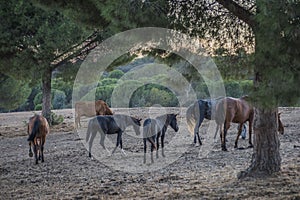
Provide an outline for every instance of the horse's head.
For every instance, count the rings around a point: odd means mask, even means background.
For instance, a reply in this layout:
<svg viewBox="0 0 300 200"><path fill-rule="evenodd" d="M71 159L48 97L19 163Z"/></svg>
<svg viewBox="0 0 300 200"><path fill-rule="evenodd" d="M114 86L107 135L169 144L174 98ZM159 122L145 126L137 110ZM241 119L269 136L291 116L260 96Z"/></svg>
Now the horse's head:
<svg viewBox="0 0 300 200"><path fill-rule="evenodd" d="M132 120L134 124L133 125L134 130L136 134L136 135L140 135L140 128L142 119L137 118L133 117L131 117Z"/></svg>
<svg viewBox="0 0 300 200"><path fill-rule="evenodd" d="M169 114L168 117L169 117L170 123L169 123L172 128L173 128L176 133L179 129L177 122L177 115L179 114Z"/></svg>
<svg viewBox="0 0 300 200"><path fill-rule="evenodd" d="M278 131L280 134L284 134L284 127L281 121L280 117L281 113L278 113L278 118L277 116L278 120Z"/></svg>

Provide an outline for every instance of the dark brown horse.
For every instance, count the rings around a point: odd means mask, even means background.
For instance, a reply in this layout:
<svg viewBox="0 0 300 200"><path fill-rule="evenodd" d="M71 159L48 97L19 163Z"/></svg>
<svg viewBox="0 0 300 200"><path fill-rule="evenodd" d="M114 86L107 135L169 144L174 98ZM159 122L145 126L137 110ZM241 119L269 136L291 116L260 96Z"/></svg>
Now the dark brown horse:
<svg viewBox="0 0 300 200"><path fill-rule="evenodd" d="M90 101L80 101L75 103L75 128L78 128L78 125L81 126L80 119L81 116L92 117L96 116L97 115L113 115L113 113L107 104L102 100L98 100L94 102Z"/></svg>
<svg viewBox="0 0 300 200"><path fill-rule="evenodd" d="M243 124L248 121L249 123L249 147L253 147L251 139L252 133L252 128L254 115L254 111L253 107L247 100L248 96L244 96L238 99L238 98L227 97L223 99L217 104L216 111L216 121L217 125L222 127L223 123L225 127L220 129L221 141L221 146L223 151L227 151L226 144L226 136L227 132L230 127L231 122L240 124L234 147L237 148L238 146L238 140L241 133L242 132Z"/></svg>
<svg viewBox="0 0 300 200"><path fill-rule="evenodd" d="M143 126L143 133L144 153L144 160L143 162L145 165L146 161L146 156L147 140L150 142L151 146L151 163L153 163L154 162L153 157L153 152L156 148L156 151L157 149L156 156L158 159L159 139L160 137L161 141L162 156L165 157L164 150L164 139L167 128L169 125L176 133L179 129L177 122L177 118L176 118L178 114L164 114L166 115L159 116L154 119L150 118L148 118L144 121ZM155 142L156 140L156 144L155 146Z"/></svg>
<svg viewBox="0 0 300 200"><path fill-rule="evenodd" d="M39 115L35 115L29 119L28 128L28 132L29 138L28 136L29 146L29 156L32 157L33 155L31 148L31 145L33 145L33 149L35 157L35 161L37 165L38 164L38 160L41 160L41 162L44 162L44 153L43 155L44 145L46 140L46 136L50 131L49 125L47 121L43 116Z"/></svg>

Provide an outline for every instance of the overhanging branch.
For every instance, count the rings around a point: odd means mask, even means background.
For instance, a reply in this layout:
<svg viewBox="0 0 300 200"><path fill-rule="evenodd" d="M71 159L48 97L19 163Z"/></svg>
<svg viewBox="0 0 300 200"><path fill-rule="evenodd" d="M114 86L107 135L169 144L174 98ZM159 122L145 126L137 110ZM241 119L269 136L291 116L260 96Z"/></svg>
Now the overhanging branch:
<svg viewBox="0 0 300 200"><path fill-rule="evenodd" d="M239 19L243 21L251 27L253 28L256 26L256 22L254 19L254 14L251 13L247 10L242 7L232 0L216 0L217 2L223 6L234 15L239 18Z"/></svg>

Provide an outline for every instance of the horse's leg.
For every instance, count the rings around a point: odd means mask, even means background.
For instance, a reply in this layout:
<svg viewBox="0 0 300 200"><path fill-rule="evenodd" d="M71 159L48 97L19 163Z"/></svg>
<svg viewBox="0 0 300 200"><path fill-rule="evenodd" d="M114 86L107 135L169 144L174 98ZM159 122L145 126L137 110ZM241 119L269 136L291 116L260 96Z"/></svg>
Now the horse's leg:
<svg viewBox="0 0 300 200"><path fill-rule="evenodd" d="M252 124L253 122L250 118L249 123L249 148L253 148L252 139Z"/></svg>
<svg viewBox="0 0 300 200"><path fill-rule="evenodd" d="M146 161L146 154L147 144L146 146L147 139L145 138L143 138L144 150L144 158L143 162L145 165Z"/></svg>
<svg viewBox="0 0 300 200"><path fill-rule="evenodd" d="M89 157L91 158L92 157L91 152L92 147L93 143L94 140L97 132L96 131L92 131L91 138L90 136L89 143Z"/></svg>
<svg viewBox="0 0 300 200"><path fill-rule="evenodd" d="M37 150L37 146L38 145L34 144L34 151L35 159L35 163L38 164L38 159Z"/></svg>
<svg viewBox="0 0 300 200"><path fill-rule="evenodd" d="M162 152L162 156L165 157L164 150L164 142L165 132L162 132L161 139L161 146Z"/></svg>
<svg viewBox="0 0 300 200"><path fill-rule="evenodd" d="M155 149L153 144L151 144L151 163L154 163L153 154L154 149Z"/></svg>
<svg viewBox="0 0 300 200"><path fill-rule="evenodd" d="M41 146L41 154L42 162L44 162L44 153L43 155L45 141L46 138L45 137L42 139Z"/></svg>
<svg viewBox="0 0 300 200"><path fill-rule="evenodd" d="M108 152L109 155L111 155L111 152L105 147L104 143L105 137L106 139L106 134L100 131L100 144L103 148L104 149Z"/></svg>
<svg viewBox="0 0 300 200"><path fill-rule="evenodd" d="M197 143L196 138L198 138L198 141L201 146L202 144L199 134L199 129L204 119L204 113L200 113L199 121L198 119L194 130L194 144L195 144Z"/></svg>
<svg viewBox="0 0 300 200"><path fill-rule="evenodd" d="M243 127L243 123L241 123L240 122L238 131L237 136L235 142L234 148L238 148L238 140L241 134Z"/></svg>
<svg viewBox="0 0 300 200"><path fill-rule="evenodd" d="M33 151L32 153L31 143L33 142L29 141L29 157L33 157Z"/></svg>
<svg viewBox="0 0 300 200"><path fill-rule="evenodd" d="M230 123L225 121L224 125L223 130L221 133L222 150L225 151L227 151L226 144L226 138L227 130L229 129Z"/></svg>
<svg viewBox="0 0 300 200"><path fill-rule="evenodd" d="M126 156L126 154L123 148L122 141L122 133L121 131L120 140L120 144L121 152L124 153L122 154Z"/></svg>
<svg viewBox="0 0 300 200"><path fill-rule="evenodd" d="M156 153L156 158L159 158L158 152L159 146L159 137L161 137L161 132L160 130L157 134L156 139L157 146ZM152 145L151 148L152 150Z"/></svg>
<svg viewBox="0 0 300 200"><path fill-rule="evenodd" d="M116 146L112 152L113 155L115 151L120 144L121 138L121 132L118 132L117 137L117 141ZM122 148L121 147L121 149L122 149Z"/></svg>

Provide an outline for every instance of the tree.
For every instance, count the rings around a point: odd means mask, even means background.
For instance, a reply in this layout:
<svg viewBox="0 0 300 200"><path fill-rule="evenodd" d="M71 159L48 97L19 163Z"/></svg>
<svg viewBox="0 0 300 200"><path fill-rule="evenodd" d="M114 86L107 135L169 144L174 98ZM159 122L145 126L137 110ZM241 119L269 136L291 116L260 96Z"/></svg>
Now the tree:
<svg viewBox="0 0 300 200"><path fill-rule="evenodd" d="M123 31L131 28L147 26L152 26L169 27L186 32L191 35L207 39L206 42L213 42L219 47L223 47L232 51L242 47L247 47L246 51L254 51L254 80L255 90L252 95L256 108L256 118L254 126L254 132L255 136L254 145L255 146L251 165L241 176L260 174L270 174L279 171L281 163L279 148L279 142L276 129L278 124L276 118L278 110L277 106L280 101L287 101L292 102L299 98L299 75L300 71L299 66L299 41L299 2L291 0L287 1L278 1L256 0L258 1L233 0L197 1L193 0L181 1L123 1L119 0L109 1L104 1L98 4L93 0L87 2L99 11L93 12L89 16L91 19L100 15L107 24L105 26L111 31ZM77 6L75 3L65 3L62 7L56 3L50 3L47 1L46 5L59 6L64 10L68 10L70 16L70 9L74 11ZM112 23L112 27L108 26ZM94 27L101 27L97 25Z"/></svg>
<svg viewBox="0 0 300 200"><path fill-rule="evenodd" d="M16 80L13 78L7 76L0 73L0 89L1 97L0 108L4 108L9 110L14 109L16 109L21 103L25 102L26 98L30 95L30 89L28 85L25 81Z"/></svg>
<svg viewBox="0 0 300 200"><path fill-rule="evenodd" d="M299 83L299 27L299 2L293 1L264 1L266 0L251 1L215 0L217 1L201 1L197 3L193 1L175 2L172 10L175 17L177 23L186 27L190 30L192 34L197 34L198 31L205 35L213 36L220 41L230 40L233 45L233 50L240 46L247 45L255 40L254 69L254 79L255 90L251 96L256 108L256 113L254 127L254 151L251 166L245 171L238 176L243 177L248 175L269 174L280 170L281 161L279 149L279 140L277 134L277 119L278 111L277 106L280 101L287 101L292 102L299 98L299 91L298 87ZM220 42L222 47L227 44ZM187 9L189 14L185 14ZM224 30L229 33L227 35Z"/></svg>
<svg viewBox="0 0 300 200"><path fill-rule="evenodd" d="M80 53L85 50L90 40L84 42L84 37L87 37L86 32L60 13L56 11L45 11L33 5L27 1L19 0L15 0L7 2L0 2L1 9L0 14L2 19L0 29L1 29L0 40L1 47L0 52L1 57L0 66L1 72L16 79L26 80L34 85L40 81L42 82L43 100L42 113L50 122L51 104L51 80L52 72L60 66L67 65L69 61Z"/></svg>

